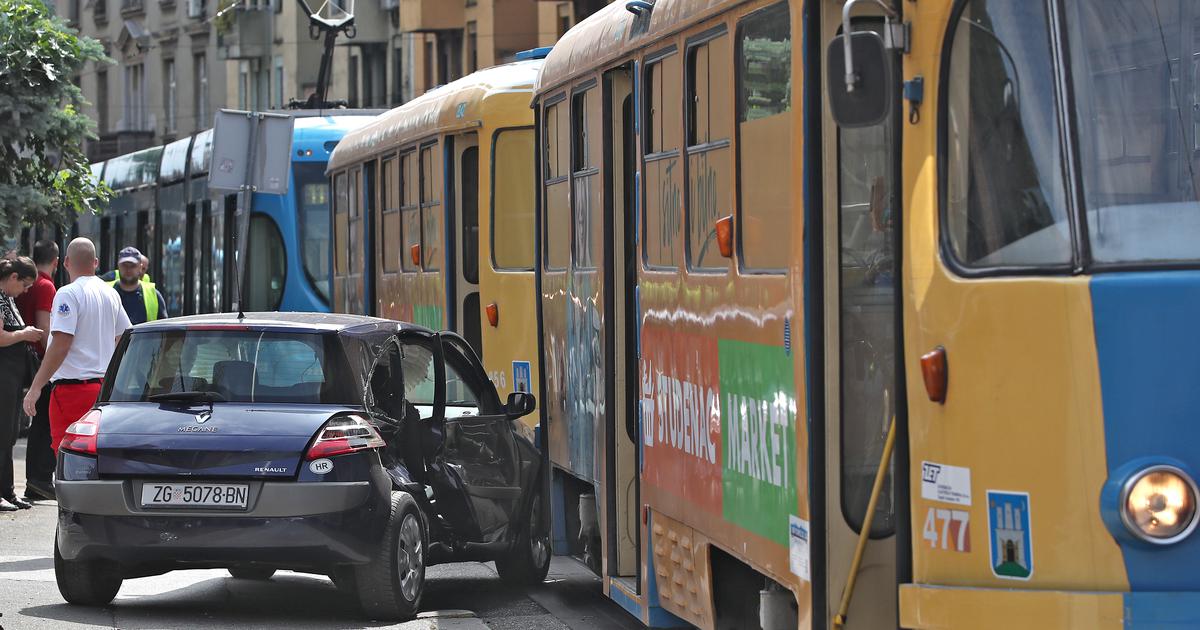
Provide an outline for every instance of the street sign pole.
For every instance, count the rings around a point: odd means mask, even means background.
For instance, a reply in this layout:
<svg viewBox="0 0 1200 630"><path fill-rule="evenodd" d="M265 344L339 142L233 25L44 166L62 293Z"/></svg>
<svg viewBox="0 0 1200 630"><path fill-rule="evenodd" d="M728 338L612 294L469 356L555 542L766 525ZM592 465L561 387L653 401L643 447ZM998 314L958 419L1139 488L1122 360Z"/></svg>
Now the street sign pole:
<svg viewBox="0 0 1200 630"><path fill-rule="evenodd" d="M234 268L236 293L231 309L241 313L244 301L245 267L249 222L251 214L255 189L253 171L257 157L258 142L253 140L248 143L245 173L245 182L241 187L240 201L235 221L236 229L235 263ZM258 139L258 130L262 115L256 112L246 112L249 123L249 138Z"/></svg>
<svg viewBox="0 0 1200 630"><path fill-rule="evenodd" d="M239 193L238 209L235 214L234 236L236 241L232 255L234 260L234 295L231 301L234 310L241 312L245 305L249 225L253 206L254 193L283 195L288 193L294 121L292 115L264 112L256 112L222 109L217 112L214 124L211 166L209 170L209 189Z"/></svg>

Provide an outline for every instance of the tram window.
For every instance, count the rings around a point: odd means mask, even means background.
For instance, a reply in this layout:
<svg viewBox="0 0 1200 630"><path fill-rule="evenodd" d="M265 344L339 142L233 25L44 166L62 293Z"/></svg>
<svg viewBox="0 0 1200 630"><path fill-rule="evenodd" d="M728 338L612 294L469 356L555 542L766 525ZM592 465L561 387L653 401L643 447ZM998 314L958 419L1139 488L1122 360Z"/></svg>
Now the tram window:
<svg viewBox="0 0 1200 630"><path fill-rule="evenodd" d="M335 209L335 246L334 250L335 258L335 273L340 276L346 274L348 269L348 252L346 246L348 235L348 207L349 203L347 179L347 174L343 172L337 174L334 179Z"/></svg>
<svg viewBox="0 0 1200 630"><path fill-rule="evenodd" d="M322 162L298 162L294 164L297 211L299 219L300 241L299 245L305 274L309 282L327 302L330 297L329 285L330 279L330 233L331 229L329 180L324 173L326 164Z"/></svg>
<svg viewBox="0 0 1200 630"><path fill-rule="evenodd" d="M689 266L694 270L720 271L728 269L728 261L721 256L716 237L716 220L732 213L732 168L729 143L732 125L730 105L731 91L729 38L723 35L703 44L690 48L687 57L688 189L687 208Z"/></svg>
<svg viewBox="0 0 1200 630"><path fill-rule="evenodd" d="M841 129L838 138L838 263L840 363L840 501L844 520L854 529L860 532L895 407L896 394L895 363L896 269L893 245L895 241L893 161L894 152L893 123L890 118L873 127ZM871 536L890 535L896 523L891 479L887 480L870 522ZM856 28L881 28L880 20L857 20ZM895 473L890 463L887 475Z"/></svg>
<svg viewBox="0 0 1200 630"><path fill-rule="evenodd" d="M380 253L382 268L385 273L393 273L398 271L401 256L400 245L400 199L398 161L394 156L382 160L382 188L380 197L383 199L381 247Z"/></svg>
<svg viewBox="0 0 1200 630"><path fill-rule="evenodd" d="M599 90L594 88L573 95L571 100L572 178L573 193L572 198L572 238L574 267L578 269L590 269L596 266L596 248L602 244L603 216L601 212L601 189L598 169L600 144L589 141L600 118Z"/></svg>
<svg viewBox="0 0 1200 630"><path fill-rule="evenodd" d="M534 266L534 209L533 163L530 157L534 152L534 131L530 129L501 130L494 139L494 156L492 164L492 229L491 240L492 262L495 269L510 271L532 271Z"/></svg>
<svg viewBox="0 0 1200 630"><path fill-rule="evenodd" d="M464 280L471 284L478 284L479 256L479 210L478 197L479 151L477 145L464 149L460 157L460 202L462 257L462 275Z"/></svg>
<svg viewBox="0 0 1200 630"><path fill-rule="evenodd" d="M349 265L348 274L352 276L361 274L363 270L362 259L362 252L363 232L361 218L362 194L362 166L352 168L349 174L348 187L348 206L349 214L347 233L346 247L349 258ZM349 312L355 312L348 308Z"/></svg>
<svg viewBox="0 0 1200 630"><path fill-rule="evenodd" d="M249 242L246 251L247 257L246 266L247 286L245 292L245 310L262 311L272 311L277 310L282 300L286 279L286 254L281 233L272 218L264 214L255 214L251 218L249 228Z"/></svg>
<svg viewBox="0 0 1200 630"><path fill-rule="evenodd" d="M439 146L435 143L420 148L421 212L421 249L423 257L423 269L429 271L438 269L438 260L441 255L442 231L442 220L439 196L441 177L441 163L437 156Z"/></svg>
<svg viewBox="0 0 1200 630"><path fill-rule="evenodd" d="M1047 11L1045 3L967 0L953 30L946 95L948 103L943 129L946 136L944 221L951 256L966 267L1051 266L1068 264L1072 256L1062 169Z"/></svg>
<svg viewBox="0 0 1200 630"><path fill-rule="evenodd" d="M160 220L158 226L158 255L161 272L154 278L163 294L167 313L174 315L184 314L185 257L184 238L186 223L186 214L184 204L185 189L183 182L162 186L159 193Z"/></svg>
<svg viewBox="0 0 1200 630"><path fill-rule="evenodd" d="M673 54L647 65L644 81L646 131L644 141L646 148L645 167L643 260L647 268L672 269L679 267L681 244L679 237L682 225L683 177L679 154L681 127L682 80L679 55Z"/></svg>
<svg viewBox="0 0 1200 630"><path fill-rule="evenodd" d="M1079 158L1092 256L1099 263L1200 261L1200 178L1200 115L1200 42L1194 34L1200 25L1200 9L1195 2L1157 2L1142 3L1074 2L1067 10L1071 71L1078 128Z"/></svg>
<svg viewBox="0 0 1200 630"><path fill-rule="evenodd" d="M569 126L565 111L567 102L562 101L546 108L545 118L546 124L544 133L547 150L547 178L545 182L545 222L544 229L545 265L548 270L564 270L569 262L570 250L570 209L568 203L568 192L570 184L567 169L569 162Z"/></svg>
<svg viewBox="0 0 1200 630"><path fill-rule="evenodd" d="M411 150L402 154L400 159L402 199L401 212L401 240L403 247L400 256L401 270L406 271L415 271L420 267L412 262L411 247L420 243L420 211L418 165L418 158L415 152Z"/></svg>
<svg viewBox="0 0 1200 630"><path fill-rule="evenodd" d="M740 263L744 269L762 272L782 272L787 268L792 249L792 208L789 183L793 170L793 114L791 110L792 48L788 3L779 3L748 15L739 23L737 83L738 102L739 202L737 238Z"/></svg>

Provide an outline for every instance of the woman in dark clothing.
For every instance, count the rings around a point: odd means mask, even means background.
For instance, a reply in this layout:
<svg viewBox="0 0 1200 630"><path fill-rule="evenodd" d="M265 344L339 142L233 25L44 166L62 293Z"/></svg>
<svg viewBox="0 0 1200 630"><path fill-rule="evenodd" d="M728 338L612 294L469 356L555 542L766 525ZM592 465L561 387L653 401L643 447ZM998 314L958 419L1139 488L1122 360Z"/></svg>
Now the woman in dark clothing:
<svg viewBox="0 0 1200 630"><path fill-rule="evenodd" d="M29 503L17 497L14 489L13 448L18 438L20 407L24 389L30 378L29 348L26 342L39 342L45 334L39 329L24 324L13 299L32 286L37 277L37 269L30 258L0 259L0 314L3 320L3 330L0 334L0 511L12 511L32 507Z"/></svg>

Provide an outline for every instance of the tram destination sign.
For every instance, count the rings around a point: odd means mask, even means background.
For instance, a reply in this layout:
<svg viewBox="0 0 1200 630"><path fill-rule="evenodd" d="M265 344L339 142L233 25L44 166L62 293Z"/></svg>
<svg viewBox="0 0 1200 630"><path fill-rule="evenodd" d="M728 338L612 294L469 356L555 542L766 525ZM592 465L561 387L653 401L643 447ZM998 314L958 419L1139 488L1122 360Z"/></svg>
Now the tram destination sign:
<svg viewBox="0 0 1200 630"><path fill-rule="evenodd" d="M288 192L294 118L286 114L221 109L217 112L214 124L211 162L209 172L209 187L217 190L240 191L247 185L254 192L283 195Z"/></svg>

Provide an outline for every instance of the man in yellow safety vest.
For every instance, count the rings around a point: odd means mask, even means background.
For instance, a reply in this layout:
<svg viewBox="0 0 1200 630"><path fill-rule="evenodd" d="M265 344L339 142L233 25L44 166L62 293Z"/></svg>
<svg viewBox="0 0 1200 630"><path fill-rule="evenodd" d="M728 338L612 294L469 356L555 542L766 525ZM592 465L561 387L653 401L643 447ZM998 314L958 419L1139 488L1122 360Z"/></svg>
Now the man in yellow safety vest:
<svg viewBox="0 0 1200 630"><path fill-rule="evenodd" d="M117 278L110 282L120 295L122 304L131 323L135 325L164 318L168 316L165 310L165 299L145 273L142 254L134 247L126 247L119 252L118 260Z"/></svg>

